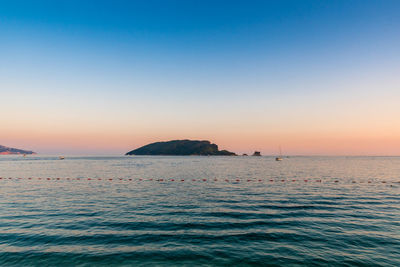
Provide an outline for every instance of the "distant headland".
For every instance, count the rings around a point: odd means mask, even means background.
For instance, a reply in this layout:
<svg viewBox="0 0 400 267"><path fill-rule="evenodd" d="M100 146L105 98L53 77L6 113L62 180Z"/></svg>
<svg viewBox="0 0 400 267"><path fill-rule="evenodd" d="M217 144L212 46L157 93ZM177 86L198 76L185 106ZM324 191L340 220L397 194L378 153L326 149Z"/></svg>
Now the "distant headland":
<svg viewBox="0 0 400 267"><path fill-rule="evenodd" d="M31 151L24 150L20 149L12 148L0 145L0 155L5 155L22 154L36 154L35 152Z"/></svg>
<svg viewBox="0 0 400 267"><path fill-rule="evenodd" d="M225 150L219 150L217 145L205 140L204 141L192 140L173 140L171 141L161 142L157 142L146 145L126 153L125 155L180 155L187 156L191 155L212 156L236 156L236 154L232 152Z"/></svg>

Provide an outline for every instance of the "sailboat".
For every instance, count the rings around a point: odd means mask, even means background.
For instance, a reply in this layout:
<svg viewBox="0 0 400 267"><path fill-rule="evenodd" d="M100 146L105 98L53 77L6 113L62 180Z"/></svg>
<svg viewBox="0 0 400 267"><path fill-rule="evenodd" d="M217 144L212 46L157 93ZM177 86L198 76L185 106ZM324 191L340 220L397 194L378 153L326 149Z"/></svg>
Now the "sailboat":
<svg viewBox="0 0 400 267"><path fill-rule="evenodd" d="M283 160L281 148L279 145L279 156L274 159L277 161L282 161Z"/></svg>

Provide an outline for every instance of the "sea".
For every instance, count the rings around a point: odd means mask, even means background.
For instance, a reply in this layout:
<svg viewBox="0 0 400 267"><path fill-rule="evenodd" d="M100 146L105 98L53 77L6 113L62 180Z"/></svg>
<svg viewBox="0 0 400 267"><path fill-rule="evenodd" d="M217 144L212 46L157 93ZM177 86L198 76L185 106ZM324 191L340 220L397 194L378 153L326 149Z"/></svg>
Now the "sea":
<svg viewBox="0 0 400 267"><path fill-rule="evenodd" d="M67 156L63 161L55 156L34 156L0 156L0 266L400 266L400 157L317 157L293 156L278 162L272 157L131 156L97 157Z"/></svg>

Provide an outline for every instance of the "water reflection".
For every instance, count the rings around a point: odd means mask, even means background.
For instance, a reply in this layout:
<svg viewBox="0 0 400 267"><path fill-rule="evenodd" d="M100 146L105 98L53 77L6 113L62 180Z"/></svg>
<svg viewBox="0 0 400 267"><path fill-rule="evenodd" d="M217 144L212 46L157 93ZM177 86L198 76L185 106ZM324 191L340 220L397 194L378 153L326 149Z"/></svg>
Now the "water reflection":
<svg viewBox="0 0 400 267"><path fill-rule="evenodd" d="M293 157L277 164L273 158L229 157L69 157L62 161L54 157L34 157L26 158L18 157L0 157L0 177L20 177L25 179L1 179L0 184L0 265L100 265L165 265L184 264L188 265L267 264L285 265L289 264L320 265L332 264L387 265L400 266L398 255L400 240L400 186L381 182L399 180L400 158L336 157ZM29 176L44 178L28 180Z"/></svg>

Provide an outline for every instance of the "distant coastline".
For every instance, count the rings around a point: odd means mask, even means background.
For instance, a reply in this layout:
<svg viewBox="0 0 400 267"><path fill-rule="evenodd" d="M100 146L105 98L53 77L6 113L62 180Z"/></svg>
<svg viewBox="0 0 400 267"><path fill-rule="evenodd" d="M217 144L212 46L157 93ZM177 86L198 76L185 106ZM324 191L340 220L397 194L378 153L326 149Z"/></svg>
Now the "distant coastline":
<svg viewBox="0 0 400 267"><path fill-rule="evenodd" d="M11 155L28 154L36 154L36 152L27 150L20 149L8 147L0 145L0 155Z"/></svg>

